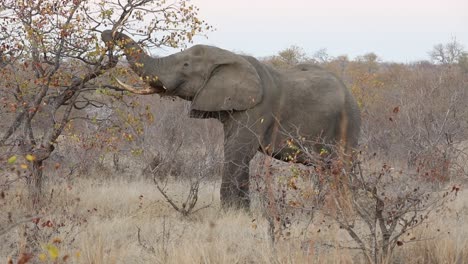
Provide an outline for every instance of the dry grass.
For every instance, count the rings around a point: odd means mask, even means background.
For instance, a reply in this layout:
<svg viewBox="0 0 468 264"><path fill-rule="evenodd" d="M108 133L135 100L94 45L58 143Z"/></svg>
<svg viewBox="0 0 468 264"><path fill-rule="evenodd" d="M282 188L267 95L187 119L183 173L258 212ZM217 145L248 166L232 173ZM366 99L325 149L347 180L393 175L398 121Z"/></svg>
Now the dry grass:
<svg viewBox="0 0 468 264"><path fill-rule="evenodd" d="M41 222L52 221L53 227L39 226L37 238L47 258L46 262L52 260L46 245L56 246L59 251L58 264L67 255L67 263L361 263L359 252L355 250L334 248L329 245L349 240L345 232L319 216L307 228L297 226L290 229L290 234L281 238L273 248L268 233L268 224L257 207L251 214L241 211L222 211L219 207L218 186L214 183L202 185L199 205L212 204L209 208L202 210L187 218L180 215L167 204L151 182L142 180L131 182L115 180L98 181L89 178L76 180L73 184L54 186L54 194L48 205L44 208ZM410 235L418 238L413 242L410 237L405 238L408 242L396 251L393 263L464 263L468 257L468 210L466 206L468 194L461 192L457 200L450 205L450 209L440 213L426 226L422 227ZM0 253L0 262L5 263L10 256L17 260L17 253L28 244L23 233L34 225L30 223L14 229L1 238ZM169 185L171 195L183 195L188 187L182 181ZM1 210L16 212L20 211L19 202L13 202ZM434 239L418 241L420 237L430 237ZM34 262L39 262L39 252L34 257ZM18 188L16 196L22 192ZM58 227L62 222L64 227Z"/></svg>

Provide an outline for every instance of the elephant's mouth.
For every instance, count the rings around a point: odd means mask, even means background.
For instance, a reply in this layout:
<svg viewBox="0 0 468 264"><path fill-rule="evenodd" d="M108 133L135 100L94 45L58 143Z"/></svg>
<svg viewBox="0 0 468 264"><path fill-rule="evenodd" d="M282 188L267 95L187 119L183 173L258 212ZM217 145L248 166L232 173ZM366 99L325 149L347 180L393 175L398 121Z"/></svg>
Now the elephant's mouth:
<svg viewBox="0 0 468 264"><path fill-rule="evenodd" d="M179 96L183 98L185 97L189 97L190 96L185 96L182 90L187 81L181 80L176 83L175 84L172 89L170 88L165 89L164 87L168 87L166 86L162 86L164 90L165 94L166 95L175 96L175 95Z"/></svg>
<svg viewBox="0 0 468 264"><path fill-rule="evenodd" d="M150 82L149 85L154 89L155 93L159 94L163 94L167 92L167 88L164 86L162 82L158 80L159 81L154 82Z"/></svg>
<svg viewBox="0 0 468 264"><path fill-rule="evenodd" d="M165 94L167 91L165 87L163 86L151 86L155 89L155 93L160 94Z"/></svg>

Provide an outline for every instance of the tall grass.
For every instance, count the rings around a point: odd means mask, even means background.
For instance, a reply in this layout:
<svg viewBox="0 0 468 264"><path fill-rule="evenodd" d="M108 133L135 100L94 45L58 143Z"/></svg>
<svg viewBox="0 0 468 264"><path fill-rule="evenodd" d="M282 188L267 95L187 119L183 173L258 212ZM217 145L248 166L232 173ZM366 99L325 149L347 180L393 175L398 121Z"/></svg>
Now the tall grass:
<svg viewBox="0 0 468 264"><path fill-rule="evenodd" d="M206 182L201 187L200 205L211 203L210 207L184 218L169 206L150 181L141 180L132 182L119 180L98 181L90 178L76 180L70 184L55 186L48 190L49 195L54 188L54 197L43 211L36 235L42 250L33 256L35 262L40 262L41 253L51 263L52 258L46 247L52 245L58 249L58 257L54 260L60 264L66 255L66 263L359 263L363 261L358 250L343 248L334 248L334 244L351 241L344 231L323 216L319 216L306 228L292 228L289 235L284 236L273 245L268 232L268 223L262 215L260 208L253 208L252 212L219 210L217 182ZM405 244L397 249L393 258L393 263L463 263L468 255L468 211L466 205L468 194L461 192L458 200L449 205L449 209L426 225L419 228L413 232L425 232L425 236L434 239ZM16 259L27 242L23 232L31 232L31 222L16 228L3 237L0 246L0 261L4 263L10 258ZM172 194L187 192L187 183L183 181L174 181L167 187ZM5 204L2 210L15 212L21 209L12 204ZM48 220L52 222L52 227L41 225Z"/></svg>

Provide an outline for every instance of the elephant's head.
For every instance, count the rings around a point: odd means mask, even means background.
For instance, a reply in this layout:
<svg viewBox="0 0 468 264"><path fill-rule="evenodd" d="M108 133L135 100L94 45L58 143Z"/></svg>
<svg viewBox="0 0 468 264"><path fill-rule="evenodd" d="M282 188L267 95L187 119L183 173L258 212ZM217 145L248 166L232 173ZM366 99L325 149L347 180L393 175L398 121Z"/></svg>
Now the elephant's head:
<svg viewBox="0 0 468 264"><path fill-rule="evenodd" d="M243 57L228 51L214 47L202 45L196 45L184 51L163 58L154 58L150 56L135 42L129 37L122 33L113 33L108 29L101 34L103 42L119 45L123 50L132 69L148 83L151 89L146 93L156 93L168 95L175 95L192 101L192 110L212 112L217 111L244 110L251 108L262 100L263 92L260 78L255 68ZM135 91L130 88L126 90Z"/></svg>

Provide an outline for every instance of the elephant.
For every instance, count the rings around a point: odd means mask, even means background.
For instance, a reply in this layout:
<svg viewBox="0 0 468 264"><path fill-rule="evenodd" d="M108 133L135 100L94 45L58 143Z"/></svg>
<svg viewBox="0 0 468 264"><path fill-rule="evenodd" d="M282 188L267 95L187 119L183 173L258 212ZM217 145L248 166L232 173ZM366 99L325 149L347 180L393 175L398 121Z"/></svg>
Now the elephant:
<svg viewBox="0 0 468 264"><path fill-rule="evenodd" d="M361 120L359 107L350 90L333 74L314 64L302 64L286 70L275 69L251 56L240 55L217 47L205 45L196 45L177 53L164 57L153 57L146 53L142 47L130 37L123 33L106 30L101 33L101 39L110 47L117 45L122 49L132 70L146 82L148 88L138 89L122 83L124 89L139 94L158 94L162 96L177 96L190 102L190 118L215 118L221 122L224 130L224 168L221 181L220 198L223 207L237 207L249 209L250 205L249 190L249 163L258 150L282 161L290 160L292 154L297 154L297 148L291 144L291 139L298 137L309 141L311 150L319 152L325 144L340 144L349 156L357 146L360 130ZM307 164L308 160L305 155L295 155L294 161Z"/></svg>

